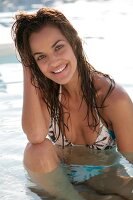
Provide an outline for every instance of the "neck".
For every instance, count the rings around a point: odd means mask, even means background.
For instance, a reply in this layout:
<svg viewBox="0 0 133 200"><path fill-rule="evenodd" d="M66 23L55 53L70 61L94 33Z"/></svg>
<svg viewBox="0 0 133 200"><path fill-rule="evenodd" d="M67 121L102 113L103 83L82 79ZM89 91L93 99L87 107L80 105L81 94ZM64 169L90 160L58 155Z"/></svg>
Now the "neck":
<svg viewBox="0 0 133 200"><path fill-rule="evenodd" d="M80 82L81 84L80 78L77 77L76 79L69 83L63 86L62 85L62 90L63 88L64 92L68 97L68 98L72 99L76 101L78 101L78 99L81 99L81 95L82 97Z"/></svg>

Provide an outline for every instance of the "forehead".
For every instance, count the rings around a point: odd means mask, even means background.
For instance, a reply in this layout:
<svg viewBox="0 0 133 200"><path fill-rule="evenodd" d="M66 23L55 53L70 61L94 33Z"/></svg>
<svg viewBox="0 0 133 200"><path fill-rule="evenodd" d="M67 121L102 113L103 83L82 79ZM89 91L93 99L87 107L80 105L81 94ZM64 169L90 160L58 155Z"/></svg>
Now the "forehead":
<svg viewBox="0 0 133 200"><path fill-rule="evenodd" d="M49 26L49 25L45 27L43 27L40 31L36 32L33 32L30 37L29 40L30 46L32 51L35 51L40 49L44 47L48 47L52 45L58 40L66 40L65 36L62 34L59 28L53 26Z"/></svg>

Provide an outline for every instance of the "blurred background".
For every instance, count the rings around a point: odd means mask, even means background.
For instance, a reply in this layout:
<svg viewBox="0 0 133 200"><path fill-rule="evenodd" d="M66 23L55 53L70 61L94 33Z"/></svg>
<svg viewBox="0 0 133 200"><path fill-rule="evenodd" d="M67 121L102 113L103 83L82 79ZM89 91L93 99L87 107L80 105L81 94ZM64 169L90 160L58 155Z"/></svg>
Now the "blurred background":
<svg viewBox="0 0 133 200"><path fill-rule="evenodd" d="M14 21L15 13L19 10L24 10L33 12L44 6L48 6L57 8L64 13L78 31L81 38L82 38L85 51L90 62L96 69L109 74L115 79L115 81L122 85L132 98L133 100L133 31L132 27L133 23L133 0L18 0L0 0L0 200L14 200L15 198L20 200L39 199L41 198L29 189L29 183L22 164L23 155L23 151L26 144L27 140L21 128L21 115L23 92L23 80L21 63L17 60L13 42L11 35L11 27Z"/></svg>

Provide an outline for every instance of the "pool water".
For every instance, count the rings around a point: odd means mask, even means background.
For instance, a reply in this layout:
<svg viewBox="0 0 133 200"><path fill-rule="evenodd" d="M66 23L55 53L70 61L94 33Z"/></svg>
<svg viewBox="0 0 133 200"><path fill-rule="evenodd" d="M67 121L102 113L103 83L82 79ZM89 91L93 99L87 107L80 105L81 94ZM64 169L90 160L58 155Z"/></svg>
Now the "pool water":
<svg viewBox="0 0 133 200"><path fill-rule="evenodd" d="M116 81L122 85L133 99L133 82L132 78L133 72L133 60L132 62L133 43L131 26L133 19L133 12L132 14L133 5L132 1L128 0L116 1L100 1L75 1L75 3L61 4L56 6L61 10L71 19L75 27L80 30L81 37L83 37L85 49L90 61L96 68L113 76ZM22 67L14 55L6 56L7 55L0 57L0 200L12 200L16 199L23 200L28 200L53 199L50 197L46 197L46 193L36 186L29 178L23 166L23 153L27 140L27 139L21 128L21 116L23 92L23 86ZM89 179L86 185L75 185L75 189L79 190L86 198L95 200L99 199L114 200L133 199L133 166L128 160L117 152L117 150L111 150L104 152L91 151L83 149L72 150L73 154L76 152L75 156L83 153L90 159L89 165L113 165L100 174ZM80 12L82 6L84 12ZM130 155L131 161L133 156ZM74 7L75 12L72 11ZM88 28L86 29L87 24Z"/></svg>

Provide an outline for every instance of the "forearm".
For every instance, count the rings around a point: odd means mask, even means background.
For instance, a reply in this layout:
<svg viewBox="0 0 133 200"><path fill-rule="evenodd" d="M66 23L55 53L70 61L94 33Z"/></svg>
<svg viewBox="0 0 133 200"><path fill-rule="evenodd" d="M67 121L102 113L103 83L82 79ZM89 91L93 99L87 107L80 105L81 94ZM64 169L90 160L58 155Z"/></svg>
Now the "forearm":
<svg viewBox="0 0 133 200"><path fill-rule="evenodd" d="M48 132L49 120L49 114L47 110L47 108L45 104L39 96L38 89L35 88L31 83L31 76L30 72L28 68L24 68L24 86L23 101L22 120L22 126L23 130L26 134L28 139L31 143L41 143L45 138Z"/></svg>

